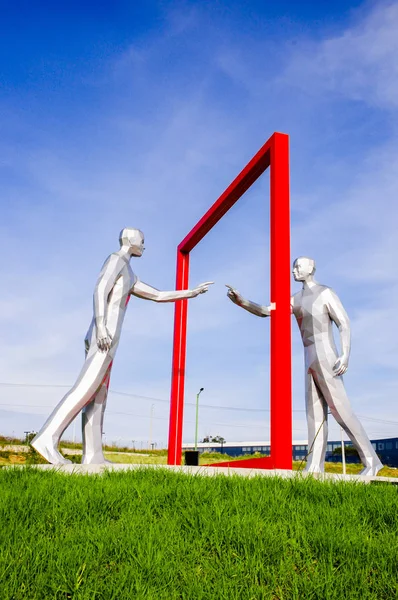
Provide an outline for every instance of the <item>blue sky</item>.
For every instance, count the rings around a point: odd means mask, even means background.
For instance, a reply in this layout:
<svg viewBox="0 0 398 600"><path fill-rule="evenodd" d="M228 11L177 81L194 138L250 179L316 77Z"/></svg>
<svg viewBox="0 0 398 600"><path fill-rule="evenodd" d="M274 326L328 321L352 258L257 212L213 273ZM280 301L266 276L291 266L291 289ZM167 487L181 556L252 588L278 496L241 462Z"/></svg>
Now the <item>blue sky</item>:
<svg viewBox="0 0 398 600"><path fill-rule="evenodd" d="M175 286L175 247L274 130L290 134L291 154L292 256L307 254L317 259L317 280L336 289L351 318L353 340L350 367L345 379L351 401L371 437L397 436L398 350L396 318L398 287L396 264L398 213L398 2L83 2L62 3L21 3L2 8L0 47L0 152L2 289L0 320L2 335L0 431L8 435L38 428L54 405L77 376L83 359L83 339L91 318L93 286L104 258L118 247L118 233L123 226L138 226L146 233L145 257L131 262L141 279L164 290ZM223 435L228 441L268 439L269 323L247 314L226 301L224 283L234 284L244 295L264 304L269 298L268 175L264 175L192 255L191 285L211 279L218 283L209 293L190 302L184 440L193 440L195 393L203 386L199 434ZM153 404L153 441L160 445L167 441L173 307L132 299L112 376L105 426L106 440L147 445ZM306 438L302 349L297 327L293 321L294 438ZM331 421L330 438L340 433Z"/></svg>

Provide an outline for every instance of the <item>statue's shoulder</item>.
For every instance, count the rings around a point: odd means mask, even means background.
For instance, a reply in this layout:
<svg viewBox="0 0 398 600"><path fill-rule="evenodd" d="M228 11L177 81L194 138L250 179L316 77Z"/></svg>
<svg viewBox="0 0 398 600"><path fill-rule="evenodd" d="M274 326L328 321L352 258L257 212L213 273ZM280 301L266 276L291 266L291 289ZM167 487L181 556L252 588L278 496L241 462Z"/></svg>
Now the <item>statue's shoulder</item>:
<svg viewBox="0 0 398 600"><path fill-rule="evenodd" d="M121 270L125 268L131 269L130 262L130 260L125 257L120 255L120 253L116 251L116 252L111 253L108 257L106 262L109 262L114 264L118 264L120 269Z"/></svg>
<svg viewBox="0 0 398 600"><path fill-rule="evenodd" d="M125 268L129 269L129 264L126 260L122 258L118 252L114 252L108 255L103 264L101 268L100 277L107 276L113 276L122 272Z"/></svg>
<svg viewBox="0 0 398 600"><path fill-rule="evenodd" d="M323 293L327 295L328 294L331 292L333 293L332 287L321 284L318 284L318 289L319 293Z"/></svg>
<svg viewBox="0 0 398 600"><path fill-rule="evenodd" d="M326 301L330 301L335 298L337 298L337 295L335 291L329 286L324 285L320 285L319 288L319 295L322 295L322 298Z"/></svg>
<svg viewBox="0 0 398 600"><path fill-rule="evenodd" d="M109 254L104 261L103 266L108 264L117 262L117 260L121 257L116 253L118 252L114 252L110 254Z"/></svg>
<svg viewBox="0 0 398 600"><path fill-rule="evenodd" d="M108 256L107 260L123 260L119 253L116 251L115 251Z"/></svg>

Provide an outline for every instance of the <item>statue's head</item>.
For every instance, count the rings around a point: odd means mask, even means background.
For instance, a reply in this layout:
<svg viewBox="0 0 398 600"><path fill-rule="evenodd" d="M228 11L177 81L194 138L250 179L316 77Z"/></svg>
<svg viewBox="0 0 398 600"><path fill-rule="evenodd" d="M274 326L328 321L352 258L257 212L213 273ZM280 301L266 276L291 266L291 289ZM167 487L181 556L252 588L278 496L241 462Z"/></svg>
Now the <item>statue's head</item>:
<svg viewBox="0 0 398 600"><path fill-rule="evenodd" d="M138 229L130 228L125 228L120 232L119 241L121 247L126 247L130 255L138 257L142 256L144 249L144 235L142 231Z"/></svg>
<svg viewBox="0 0 398 600"><path fill-rule="evenodd" d="M310 277L314 275L316 268L314 260L308 257L297 257L293 264L293 274L295 281L306 281Z"/></svg>

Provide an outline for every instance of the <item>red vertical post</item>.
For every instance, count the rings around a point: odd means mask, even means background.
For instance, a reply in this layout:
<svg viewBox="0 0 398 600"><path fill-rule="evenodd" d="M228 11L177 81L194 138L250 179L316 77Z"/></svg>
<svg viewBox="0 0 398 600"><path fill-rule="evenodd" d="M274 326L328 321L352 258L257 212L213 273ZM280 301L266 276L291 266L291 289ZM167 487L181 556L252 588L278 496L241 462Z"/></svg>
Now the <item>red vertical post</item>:
<svg viewBox="0 0 398 600"><path fill-rule="evenodd" d="M182 441L184 398L186 347L187 319L188 300L180 300L175 303L174 337L173 348L171 392L169 437L168 446L168 465L180 465L182 454ZM189 254L181 251L178 247L177 252L176 283L176 290L187 289L189 277Z"/></svg>
<svg viewBox="0 0 398 600"><path fill-rule="evenodd" d="M271 223L270 239L271 245L271 302L276 303L276 309L271 312L271 361L270 370L271 400L271 429L270 433L271 449L271 457L274 468L292 469L292 413L291 390L291 320L290 297L291 264L290 253L290 213L289 190L289 143L288 136L283 134L273 135L273 143L271 149L270 197Z"/></svg>

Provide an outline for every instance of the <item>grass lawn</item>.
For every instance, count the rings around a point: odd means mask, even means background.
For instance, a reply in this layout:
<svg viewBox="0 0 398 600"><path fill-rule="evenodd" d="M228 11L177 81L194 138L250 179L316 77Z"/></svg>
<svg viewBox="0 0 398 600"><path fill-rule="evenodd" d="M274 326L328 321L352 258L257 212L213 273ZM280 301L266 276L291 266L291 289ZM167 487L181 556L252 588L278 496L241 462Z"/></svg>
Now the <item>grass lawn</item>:
<svg viewBox="0 0 398 600"><path fill-rule="evenodd" d="M357 599L390 600L398 597L398 487L386 484L373 485L321 482L312 479L284 480L277 478L203 477L158 470L106 473L100 476L65 475L51 471L28 469L0 469L0 600L200 600L304 600Z"/></svg>

